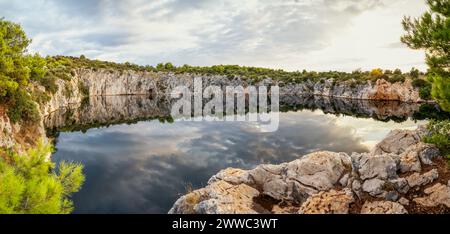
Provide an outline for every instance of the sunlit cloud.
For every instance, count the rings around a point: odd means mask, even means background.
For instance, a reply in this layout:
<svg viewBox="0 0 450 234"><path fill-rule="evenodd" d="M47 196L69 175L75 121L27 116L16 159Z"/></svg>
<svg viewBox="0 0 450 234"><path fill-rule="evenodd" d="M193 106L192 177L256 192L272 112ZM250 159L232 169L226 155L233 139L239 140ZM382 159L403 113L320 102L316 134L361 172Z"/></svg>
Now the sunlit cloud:
<svg viewBox="0 0 450 234"><path fill-rule="evenodd" d="M27 32L34 39L30 51L48 55L56 55L60 54L78 56L83 54L89 57L120 62L128 61L140 64L154 64L166 61L171 61L178 65L187 64L199 65L234 64L280 68L291 70L339 70L370 69L374 67L409 69L414 66L425 70L423 52L410 50L399 43L399 38L402 33L401 22L403 15L417 16L426 9L423 1L397 0L279 0L275 1L253 0L244 1L232 0L207 1L203 0L165 0L153 1L131 0L118 1L108 0L52 0L12 1L0 0L0 16L22 24Z"/></svg>

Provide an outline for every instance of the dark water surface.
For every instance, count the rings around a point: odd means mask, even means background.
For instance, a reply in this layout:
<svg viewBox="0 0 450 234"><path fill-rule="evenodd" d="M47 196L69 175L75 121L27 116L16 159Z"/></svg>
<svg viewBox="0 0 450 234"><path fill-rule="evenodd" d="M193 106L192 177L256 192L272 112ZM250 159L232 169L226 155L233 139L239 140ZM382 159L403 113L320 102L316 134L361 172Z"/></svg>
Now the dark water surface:
<svg viewBox="0 0 450 234"><path fill-rule="evenodd" d="M365 152L394 128L412 128L426 122L410 120L417 107L410 107L412 112L396 113L401 110L394 104L371 104L351 103L337 104L329 100L314 99L310 102L290 103L291 108L280 114L280 126L278 132L268 133L263 132L257 123L241 122L196 122L176 121L172 123L161 121L167 110L157 103L145 99L125 97L111 97L101 99L91 100L89 105L74 111L68 111L50 116L46 124L57 133L57 152L52 156L55 162L62 160L81 162L85 168L86 181L81 191L74 194L75 213L166 213L179 196L185 193L188 185L197 188L205 186L209 178L223 168L234 167L250 169L261 163L279 163L293 160L305 154L319 150L326 150L342 152ZM357 117L339 114L356 112ZM395 117L396 121L388 119L394 115L401 115Z"/></svg>

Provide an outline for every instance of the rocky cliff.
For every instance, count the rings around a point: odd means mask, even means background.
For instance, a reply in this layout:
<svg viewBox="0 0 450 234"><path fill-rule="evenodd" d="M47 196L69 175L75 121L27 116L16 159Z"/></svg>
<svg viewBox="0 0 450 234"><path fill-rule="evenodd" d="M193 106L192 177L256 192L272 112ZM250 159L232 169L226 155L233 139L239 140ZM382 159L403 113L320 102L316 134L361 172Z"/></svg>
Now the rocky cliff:
<svg viewBox="0 0 450 234"><path fill-rule="evenodd" d="M198 75L192 74L182 74L105 70L77 69L70 80L57 79L56 83L58 87L57 92L51 96L50 101L39 107L43 118L62 108L80 105L83 99L87 96L93 97L98 96L129 95L149 95L157 99L167 99L170 92L174 87L182 85L192 88L194 84L194 77L202 77L203 86L217 85L223 88L227 86L241 86L246 87L251 84L256 86L263 85L279 85L281 94L292 96L313 95L318 96L335 97L358 100L393 100L412 103L422 102L417 91L408 80L403 83L396 83L392 84L383 80L379 80L374 84L368 82L360 83L353 81L336 82L332 79L322 79L316 82L310 80L300 83L284 83L268 78L257 82L252 80L236 77ZM6 114L4 107L0 112L0 147L7 148L14 148L20 151L31 147L40 139L47 141L45 134L43 122L32 124L12 124ZM42 89L44 87L34 87Z"/></svg>
<svg viewBox="0 0 450 234"><path fill-rule="evenodd" d="M12 149L16 152L21 153L28 149L34 147L40 141L44 142L44 143L48 142L43 122L22 124L18 123L13 123L9 118L4 107L0 106L0 148L8 149Z"/></svg>
<svg viewBox="0 0 450 234"><path fill-rule="evenodd" d="M133 95L142 95L167 96L173 88L182 85L192 88L194 84L194 77L201 77L203 82L203 87L215 85L223 88L226 86L241 86L246 87L251 84L257 86L264 85L268 86L273 85L280 85L280 94L297 95L315 95L353 99L364 100L387 100L416 103L425 101L420 99L418 89L413 87L410 80L407 80L403 83L396 83L392 84L384 80L379 80L375 83L368 82L360 83L353 81L336 82L332 79L323 79L317 82L309 80L301 83L285 83L276 81L269 78L256 82L250 80L237 77L229 78L231 77L213 75L213 76L189 74L181 74L127 71L125 72L106 70L101 70L95 71L84 69L77 69L74 76L70 81L58 80L58 92L54 95L48 104L42 107L43 114L46 115L60 108L75 103L80 103L83 97L83 93L80 89L86 89L86 93L90 96Z"/></svg>
<svg viewBox="0 0 450 234"><path fill-rule="evenodd" d="M269 213L309 214L350 213L376 214L383 213L395 214L414 213L448 213L450 209L450 173L447 168L446 161L439 155L439 150L432 145L422 143L420 139L426 132L421 128L415 131L397 130L392 132L369 153L354 153L350 155L345 153L323 152L318 152L306 155L295 161L278 165L261 165L250 171L231 168L223 170L211 178L206 187L192 192L180 198L168 213L177 214L196 213L200 214Z"/></svg>

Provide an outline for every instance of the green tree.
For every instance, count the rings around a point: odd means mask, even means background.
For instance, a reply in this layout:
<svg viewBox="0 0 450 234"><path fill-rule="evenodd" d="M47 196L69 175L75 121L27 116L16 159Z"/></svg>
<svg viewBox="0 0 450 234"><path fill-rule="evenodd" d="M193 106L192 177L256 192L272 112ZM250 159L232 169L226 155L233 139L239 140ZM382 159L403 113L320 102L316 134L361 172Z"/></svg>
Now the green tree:
<svg viewBox="0 0 450 234"><path fill-rule="evenodd" d="M79 190L84 181L81 164L61 162L55 171L55 166L51 161L47 160L47 156L53 151L51 145L40 144L37 148L29 151L24 155L19 155L9 152L0 157L0 214L67 214L72 212L73 206L70 196Z"/></svg>
<svg viewBox="0 0 450 234"><path fill-rule="evenodd" d="M450 21L449 17L450 13L450 0L426 0L427 4L430 9L420 17L412 19L408 16L404 17L402 24L406 34L401 37L401 41L413 49L424 49L426 52L426 61L429 67L429 72L428 79L432 84L432 89L431 93L433 97L441 106L445 110L450 111L450 73L449 69L450 65Z"/></svg>
<svg viewBox="0 0 450 234"><path fill-rule="evenodd" d="M446 72L447 76L446 76L444 72L442 76L437 73L429 75L429 80L431 80L432 84L432 88L431 93L432 97L438 101L441 108L445 110L450 112L450 78Z"/></svg>
<svg viewBox="0 0 450 234"><path fill-rule="evenodd" d="M171 71L175 69L175 66L171 63L169 62L164 65L165 70Z"/></svg>
<svg viewBox="0 0 450 234"><path fill-rule="evenodd" d="M166 68L165 67L163 63L159 63L159 65L158 63L156 67L157 71L162 71Z"/></svg>
<svg viewBox="0 0 450 234"><path fill-rule="evenodd" d="M410 72L410 76L415 79L419 78L420 72L419 70L413 67Z"/></svg>
<svg viewBox="0 0 450 234"><path fill-rule="evenodd" d="M26 36L20 25L0 19L0 98L4 98L14 92L19 88L27 85L30 75L30 70L27 65L28 59L23 55L31 41Z"/></svg>
<svg viewBox="0 0 450 234"><path fill-rule="evenodd" d="M14 123L20 120L29 121L37 121L39 118L37 107L27 88L30 80L42 82L47 74L46 60L37 54L31 55L26 54L27 48L31 41L27 37L20 25L0 18L0 104L6 105L8 110L8 115Z"/></svg>
<svg viewBox="0 0 450 234"><path fill-rule="evenodd" d="M42 57L38 54L33 54L35 55L29 55L25 58L29 61L27 61L27 65L30 70L30 79L36 81L38 81L44 78L48 71L46 65L46 59Z"/></svg>
<svg viewBox="0 0 450 234"><path fill-rule="evenodd" d="M435 145L439 148L441 153L446 156L450 161L450 120L443 120L439 121L431 120L427 127L429 132L429 134L423 138L426 143L430 143Z"/></svg>
<svg viewBox="0 0 450 234"><path fill-rule="evenodd" d="M8 108L7 112L8 116L13 122L18 122L16 121L23 120L32 122L36 122L41 119L38 110L37 112L37 107L31 96L25 89L20 89L10 95L8 102Z"/></svg>
<svg viewBox="0 0 450 234"><path fill-rule="evenodd" d="M372 69L370 73L370 75L376 77L381 77L379 76L383 75L383 70L379 68L374 68L376 69Z"/></svg>

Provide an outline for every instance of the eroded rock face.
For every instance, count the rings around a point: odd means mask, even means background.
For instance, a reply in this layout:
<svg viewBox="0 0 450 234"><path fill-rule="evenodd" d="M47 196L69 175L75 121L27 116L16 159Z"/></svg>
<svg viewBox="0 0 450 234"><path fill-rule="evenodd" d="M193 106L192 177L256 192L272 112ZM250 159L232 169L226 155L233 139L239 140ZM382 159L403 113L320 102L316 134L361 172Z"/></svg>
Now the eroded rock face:
<svg viewBox="0 0 450 234"><path fill-rule="evenodd" d="M321 192L310 197L303 203L299 211L299 214L349 214L349 208L350 204L354 202L353 192L349 189L341 191L331 190L327 192Z"/></svg>
<svg viewBox="0 0 450 234"><path fill-rule="evenodd" d="M419 152L419 157L423 165L433 165L433 160L439 157L440 156L438 148L432 145L420 142L420 143L415 146L416 147L416 151Z"/></svg>
<svg viewBox="0 0 450 234"><path fill-rule="evenodd" d="M437 169L433 169L423 174L415 173L407 177L406 178L407 181L410 187L412 188L414 187L426 185L431 183L439 177L439 175Z"/></svg>
<svg viewBox="0 0 450 234"><path fill-rule="evenodd" d="M40 142L47 143L48 139L46 138L44 126L40 120L39 122L25 125L21 125L20 123L13 123L6 113L6 108L0 104L0 148L5 149L10 149L19 154L25 153L29 149L35 147Z"/></svg>
<svg viewBox="0 0 450 234"><path fill-rule="evenodd" d="M398 179L390 180L389 182L394 188L394 189L400 193L406 194L409 191L410 187L406 179L404 178L396 178Z"/></svg>
<svg viewBox="0 0 450 234"><path fill-rule="evenodd" d="M248 79L244 79L239 77L230 78L226 76L211 75L180 74L130 71L117 71L104 69L100 69L95 71L88 69L78 69L74 71L75 75L70 81L57 80L58 90L51 98L50 102L42 107L43 115L47 115L56 110L62 107L66 107L72 104L80 103L85 94L82 89L91 96L132 95L144 95L169 96L171 91L178 86L185 86L192 89L195 77L201 78L203 86L218 86L224 88L227 86L240 86L247 87L249 84ZM411 81L408 80L403 83L396 83L392 84L384 80L378 80L374 85L369 82L355 84L355 81L348 81L336 82L332 79L322 79L322 81L317 81L307 80L301 83L286 83L274 80L270 78L266 78L256 82L255 86L259 86L264 85L268 86L275 85L280 85L280 93L292 96L303 95L315 95L360 100L375 100L398 101L410 103L418 103L424 101L419 98L419 91L411 85ZM395 108L403 110L408 108Z"/></svg>
<svg viewBox="0 0 450 234"><path fill-rule="evenodd" d="M383 140L375 146L371 153L373 155L378 155L387 153L400 154L406 151L410 147L415 145L419 143L421 138L420 136L420 132L416 131L408 130L394 130Z"/></svg>
<svg viewBox="0 0 450 234"><path fill-rule="evenodd" d="M326 151L309 154L302 158L286 165L285 170L286 171L285 176L290 180L298 182L301 184L321 191L328 190L334 186L345 173L347 169L351 168L351 159L347 154L343 153L324 152Z"/></svg>
<svg viewBox="0 0 450 234"><path fill-rule="evenodd" d="M405 82L401 83L399 82L392 84L387 81L383 79L377 80L375 85L368 93L367 98L370 99L393 100L400 100L406 102L410 102L414 100L420 100L420 97L418 93L414 91L414 88L410 80L406 80Z"/></svg>
<svg viewBox="0 0 450 234"><path fill-rule="evenodd" d="M421 170L421 162L419 157L419 153L415 148L413 145L414 149L411 149L412 147L408 148L406 151L401 154L400 155L400 170L402 173L411 172L420 172Z"/></svg>
<svg viewBox="0 0 450 234"><path fill-rule="evenodd" d="M253 199L260 194L256 189L244 184L233 185L224 181L218 181L209 185L204 189L195 191L186 195L176 203L169 213L176 214L194 214L192 213L201 214L246 214L269 213L268 211L253 202Z"/></svg>
<svg viewBox="0 0 450 234"><path fill-rule="evenodd" d="M415 206L434 207L442 205L446 206L450 209L450 188L440 183L433 185L437 181L441 181L448 176L449 172L442 172L446 175L441 179L437 168L428 169L435 166L439 154L434 146L420 142L420 130L416 131L392 131L377 147L373 152L364 154L354 153L350 156L344 153L337 153L325 151L308 154L295 161L278 165L261 165L252 170L226 169L213 176L205 188L195 191L179 199L172 208L171 213L221 213L294 213L307 214L356 213L377 214L381 213L394 214L403 214L408 213L407 209ZM380 154L373 153L382 148ZM423 192L426 196L416 197ZM262 197L269 198L262 202ZM395 146L388 144L396 144L402 142ZM422 170L426 167L427 171Z"/></svg>
<svg viewBox="0 0 450 234"><path fill-rule="evenodd" d="M394 178L398 175L396 174L397 168L397 161L395 156L389 155L378 155L374 156L366 154L360 158L358 163L359 167L358 166L358 171L361 179L365 180L366 179L371 179L375 178L382 179L387 179Z"/></svg>
<svg viewBox="0 0 450 234"><path fill-rule="evenodd" d="M278 200L287 200L297 202L303 202L307 197L320 191L325 191L334 187L339 181L342 176L349 170L351 171L351 159L346 153L336 153L324 151L310 154L305 156L298 160L277 166L271 165L263 165L259 166L253 170L249 171L249 175L253 186L260 188L263 194L268 195Z"/></svg>
<svg viewBox="0 0 450 234"><path fill-rule="evenodd" d="M384 190L385 181L375 178L374 179L366 180L362 186L363 191L368 193L372 196L377 196L383 193L384 192L383 188Z"/></svg>
<svg viewBox="0 0 450 234"><path fill-rule="evenodd" d="M445 205L446 207L450 207L450 189L449 185L445 185L438 183L431 187L426 189L424 191L427 196L419 198L414 199L414 202L427 207L434 207L440 205Z"/></svg>
<svg viewBox="0 0 450 234"><path fill-rule="evenodd" d="M240 214L265 213L269 211L267 211L253 202L253 199L259 195L259 193L256 189L245 184L233 185L223 181L219 181L209 185L208 196L209 199L206 199L197 204L194 208L195 212L201 214Z"/></svg>
<svg viewBox="0 0 450 234"><path fill-rule="evenodd" d="M68 107L72 105L76 105L82 102L83 96L79 88L85 84L78 78L74 78L69 81L58 79L56 80L57 90L51 97L49 101L44 105L40 107L43 116L46 116L51 113L59 109L64 107ZM42 88L41 86L36 88Z"/></svg>
<svg viewBox="0 0 450 234"><path fill-rule="evenodd" d="M4 109L0 107L0 147L6 148L10 148L13 147L14 143L13 134L13 127L11 122L4 110Z"/></svg>
<svg viewBox="0 0 450 234"><path fill-rule="evenodd" d="M361 210L361 214L406 214L408 213L406 209L400 204L395 202L387 201L376 201L374 202L366 202L363 206Z"/></svg>

